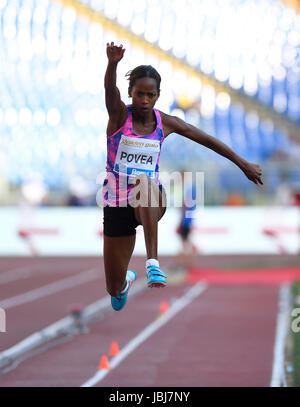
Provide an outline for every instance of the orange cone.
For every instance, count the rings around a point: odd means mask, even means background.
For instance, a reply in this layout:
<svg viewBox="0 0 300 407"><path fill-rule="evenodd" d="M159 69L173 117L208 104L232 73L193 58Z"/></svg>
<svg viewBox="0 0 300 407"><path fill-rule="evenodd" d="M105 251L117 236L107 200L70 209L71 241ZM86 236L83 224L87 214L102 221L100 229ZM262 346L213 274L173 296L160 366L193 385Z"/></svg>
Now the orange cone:
<svg viewBox="0 0 300 407"><path fill-rule="evenodd" d="M160 314L162 314L166 312L170 308L168 302L164 301L162 303L161 301L159 308Z"/></svg>
<svg viewBox="0 0 300 407"><path fill-rule="evenodd" d="M113 341L110 348L110 356L115 356L119 354L119 347L117 342L115 341Z"/></svg>
<svg viewBox="0 0 300 407"><path fill-rule="evenodd" d="M102 369L109 370L110 368L107 356L105 355L104 354L101 358L99 365L99 370Z"/></svg>

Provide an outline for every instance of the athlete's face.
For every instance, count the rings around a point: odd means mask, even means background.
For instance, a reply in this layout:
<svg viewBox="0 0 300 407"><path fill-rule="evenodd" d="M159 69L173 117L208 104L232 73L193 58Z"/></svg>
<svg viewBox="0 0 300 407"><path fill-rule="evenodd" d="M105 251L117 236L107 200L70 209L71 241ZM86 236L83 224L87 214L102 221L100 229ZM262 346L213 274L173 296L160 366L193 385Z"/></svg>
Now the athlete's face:
<svg viewBox="0 0 300 407"><path fill-rule="evenodd" d="M151 112L159 96L159 92L157 88L157 81L153 78L146 77L142 78L136 80L134 85L132 88L131 93L129 90L129 94L132 98L132 103L135 108L140 114L144 115Z"/></svg>

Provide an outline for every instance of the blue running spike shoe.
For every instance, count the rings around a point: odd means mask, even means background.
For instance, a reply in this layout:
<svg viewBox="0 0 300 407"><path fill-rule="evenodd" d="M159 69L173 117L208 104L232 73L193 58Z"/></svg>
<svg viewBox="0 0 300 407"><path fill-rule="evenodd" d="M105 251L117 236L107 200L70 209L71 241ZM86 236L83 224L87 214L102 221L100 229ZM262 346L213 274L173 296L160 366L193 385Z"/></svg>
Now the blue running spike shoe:
<svg viewBox="0 0 300 407"><path fill-rule="evenodd" d="M135 271L131 270L128 270L126 275L126 279L128 283L129 283L125 292L121 293L117 296L115 297L111 297L111 304L114 310L118 311L122 309L126 304L127 302L127 298L129 289L134 281L137 279L137 275Z"/></svg>
<svg viewBox="0 0 300 407"><path fill-rule="evenodd" d="M166 280L167 276L159 269L161 268L152 265L147 268L148 287L152 288L153 287L165 287L166 285Z"/></svg>

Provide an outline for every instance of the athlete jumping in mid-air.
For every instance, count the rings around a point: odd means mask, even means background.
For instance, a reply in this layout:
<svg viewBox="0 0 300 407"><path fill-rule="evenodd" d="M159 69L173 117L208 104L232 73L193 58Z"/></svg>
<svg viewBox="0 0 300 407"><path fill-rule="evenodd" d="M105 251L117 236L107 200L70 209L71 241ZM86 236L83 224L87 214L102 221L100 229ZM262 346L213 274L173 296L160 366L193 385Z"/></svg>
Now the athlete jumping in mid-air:
<svg viewBox="0 0 300 407"><path fill-rule="evenodd" d="M127 297L130 286L137 276L134 270L127 270L135 246L136 226L143 225L147 255L146 270L149 287L166 287L166 276L160 268L157 253L157 236L158 222L164 214L166 209L165 192L159 180L159 162L161 147L164 139L172 133L177 133L216 152L230 160L242 170L248 179L258 185L263 184L261 178L262 172L259 165L247 162L223 143L177 117L166 114L154 108L155 104L159 97L161 77L153 67L148 65L141 65L129 72L129 95L132 99L132 104L126 106L122 101L116 83L116 72L118 63L123 57L125 50L122 45L117 46L112 42L107 44L108 65L105 76L105 98L109 119L107 127L107 175L103 185L104 215L104 262L107 290L111 297L112 307L116 310L121 310L127 302Z"/></svg>

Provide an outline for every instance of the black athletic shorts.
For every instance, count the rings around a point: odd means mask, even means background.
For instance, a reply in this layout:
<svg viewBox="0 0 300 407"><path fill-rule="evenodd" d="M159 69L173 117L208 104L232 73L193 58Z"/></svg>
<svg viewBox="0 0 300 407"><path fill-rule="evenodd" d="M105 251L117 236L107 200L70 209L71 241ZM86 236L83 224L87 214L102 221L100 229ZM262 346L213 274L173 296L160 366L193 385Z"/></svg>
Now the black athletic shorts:
<svg viewBox="0 0 300 407"><path fill-rule="evenodd" d="M188 225L181 225L179 229L179 233L182 239L183 240L187 240L188 237L191 231L191 227Z"/></svg>
<svg viewBox="0 0 300 407"><path fill-rule="evenodd" d="M112 237L116 237L132 235L136 235L136 227L140 224L135 217L134 212L134 208L129 205L125 207L116 207L104 206L103 211L103 229L104 235ZM165 192L161 184L159 188L161 192L165 197ZM161 217L165 214L166 208L165 209Z"/></svg>

